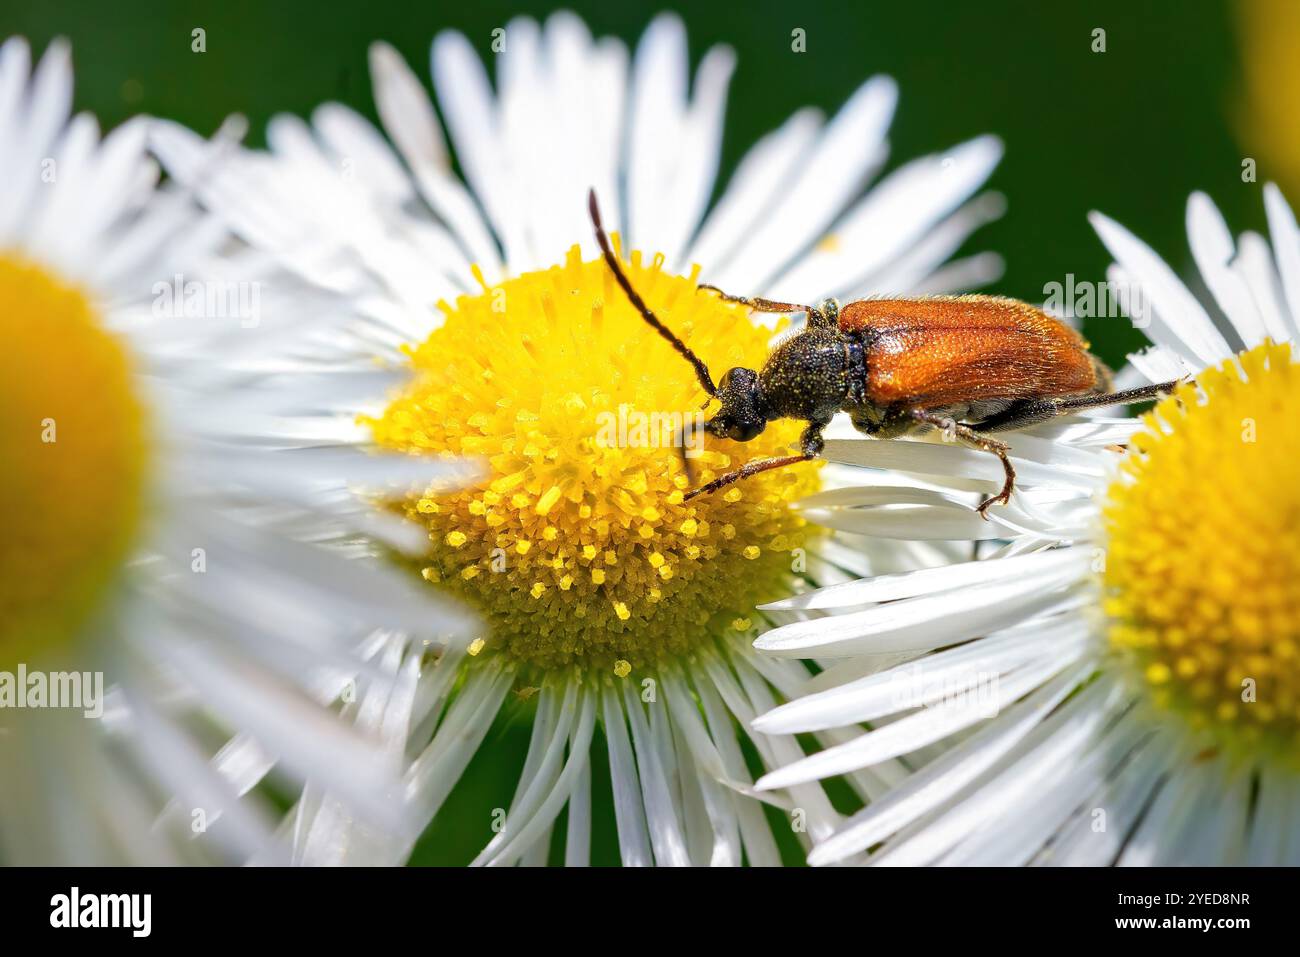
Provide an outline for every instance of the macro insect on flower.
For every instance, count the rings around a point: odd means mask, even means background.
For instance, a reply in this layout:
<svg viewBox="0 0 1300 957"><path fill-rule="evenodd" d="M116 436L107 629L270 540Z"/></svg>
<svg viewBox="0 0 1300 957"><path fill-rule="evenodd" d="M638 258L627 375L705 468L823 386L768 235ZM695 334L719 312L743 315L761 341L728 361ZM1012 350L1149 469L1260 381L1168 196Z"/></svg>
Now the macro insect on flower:
<svg viewBox="0 0 1300 957"><path fill-rule="evenodd" d="M1146 401L1172 390L1177 380L1112 393L1110 370L1090 352L1078 333L1038 308L1011 298L983 295L858 300L842 306L832 298L814 306L731 295L705 283L698 287L762 313L807 313L807 325L777 346L761 369L730 368L715 386L707 366L645 306L623 271L603 229L594 189L589 196L590 213L605 260L634 307L694 368L703 390L722 404L716 414L701 426L707 434L744 443L755 439L772 419L791 418L809 422L799 440L799 454L754 460L691 491L685 498L711 493L749 476L818 458L824 447L823 431L837 412L848 412L856 430L881 440L938 427L947 435L998 457L1006 473L1002 490L977 506L982 517L994 503L1006 504L1015 485L1008 444L989 437L988 433L1015 430L1076 411Z"/></svg>
<svg viewBox="0 0 1300 957"><path fill-rule="evenodd" d="M468 455L487 464L481 482L451 494L437 489L375 505L425 526L428 548L407 574L433 591L457 594L482 613L486 628L468 648L406 647L418 685L405 735L409 801L432 826L414 851L405 843L358 854L359 836L343 822L328 845L331 861L461 860L445 837L483 838L477 864L780 864L835 831L843 816L819 785L753 798L756 776L803 756L805 743L787 735L750 737L749 723L802 684L807 668L754 653L752 608L801 587L913 564L890 545L823 534L804 521L790 503L845 479L837 465L802 464L687 502L688 479L672 462L672 434L602 441L602 423L624 414L677 416L699 401L695 380L662 374L674 353L622 294L592 242L585 201L593 183L627 255L625 271L646 301L718 368L761 365L772 335L740 306L697 291L700 271L727 288L763 288L795 302L823 293L856 299L884 289L914 292L971 289L997 277L1001 259L988 253L948 262L958 243L1002 209L999 196L977 192L1002 153L992 136L907 161L862 193L884 156L896 89L886 77L868 80L830 121L803 110L751 148L712 206L732 52L719 46L704 55L691 88L685 25L672 14L656 18L633 53L616 39L595 37L573 13L557 13L542 24L522 18L508 22L495 85L467 37L447 31L434 40L431 62L439 110L403 58L383 43L372 48L373 85L386 136L341 104L323 104L310 121L278 116L268 129L269 154L240 150L214 170L203 167L202 140L170 123L154 129L161 161L251 245L315 284L346 294L357 319L349 328L353 368L386 360L412 377L385 405L358 404L353 444L401 452L416 462ZM776 455L799 435L797 423L774 423L748 447L700 433L699 480L728 471L743 453ZM475 758L509 771L516 791L484 798L472 779ZM846 781L866 803L904 772L887 766ZM528 728L527 757L512 766L492 727ZM603 827L617 833L617 853L600 848Z"/></svg>

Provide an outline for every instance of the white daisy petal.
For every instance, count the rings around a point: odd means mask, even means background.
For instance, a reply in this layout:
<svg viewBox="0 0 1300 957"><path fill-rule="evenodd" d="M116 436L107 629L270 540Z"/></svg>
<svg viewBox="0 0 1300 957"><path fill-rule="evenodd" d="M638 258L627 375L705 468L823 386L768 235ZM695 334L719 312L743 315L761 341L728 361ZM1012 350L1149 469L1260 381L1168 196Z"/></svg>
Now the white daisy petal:
<svg viewBox="0 0 1300 957"><path fill-rule="evenodd" d="M589 693L582 695L581 710L577 718L569 745L570 751L568 759L555 781L553 787L540 801L517 833L508 837L492 856L491 864L509 863L544 833L549 833L550 825L569 800L574 788L586 771L595 718L595 696Z"/></svg>
<svg viewBox="0 0 1300 957"><path fill-rule="evenodd" d="M978 195L919 238L912 246L872 273L844 298L851 300L884 294L907 294L926 295L968 291L992 282L1001 276L1004 269L1002 257L995 253L983 253L953 262L948 261L976 230L1002 216L1006 208L1006 199L1000 194L991 192Z"/></svg>
<svg viewBox="0 0 1300 957"><path fill-rule="evenodd" d="M6 138L5 156L0 159L0 180L7 184L5 203L0 209L0 245L24 246L24 219L42 200L42 172L47 175L55 144L67 125L72 96L71 50L65 40L54 40L38 63L28 85L21 117L15 117L13 138ZM12 48L8 65L16 74L16 67L26 67L26 45Z"/></svg>
<svg viewBox="0 0 1300 957"><path fill-rule="evenodd" d="M669 787L669 780L663 767L664 757L656 746L644 708L629 686L624 684L622 690L623 706L628 716L638 765L641 769L640 779L647 823L656 863L661 866L689 866L690 860L682 827Z"/></svg>
<svg viewBox="0 0 1300 957"><path fill-rule="evenodd" d="M583 766L568 803L565 856L565 865L572 867L590 865L591 815L591 774L590 763L586 762Z"/></svg>
<svg viewBox="0 0 1300 957"><path fill-rule="evenodd" d="M671 14L661 14L651 22L638 44L633 63L627 143L628 164L627 183L628 237L632 248L651 247L664 232L662 218L666 212L665 194L671 195L677 148L683 132L687 102L688 55L685 28L680 18Z"/></svg>
<svg viewBox="0 0 1300 957"><path fill-rule="evenodd" d="M1255 866L1295 866L1300 859L1300 827L1296 826L1293 812L1296 796L1300 791L1297 782L1285 775L1270 770L1261 775L1259 795L1255 812L1256 820L1246 853L1245 863Z"/></svg>
<svg viewBox="0 0 1300 957"><path fill-rule="evenodd" d="M1291 208L1275 184L1267 183L1264 188L1264 199L1270 234L1277 263L1277 269L1289 308L1288 313L1290 320L1287 326L1288 335L1284 338L1292 340L1300 336L1300 231Z"/></svg>
<svg viewBox="0 0 1300 957"><path fill-rule="evenodd" d="M832 461L862 466L943 476L956 476L980 479L990 483L990 490L1001 485L1004 473L1000 461L989 453L952 444L904 440L864 440L827 440L825 455ZM1104 470L1104 463L1096 456L1024 435L1014 435L1010 440L1017 479L1027 485L1045 484L1054 485L1067 484L1090 491Z"/></svg>
<svg viewBox="0 0 1300 957"><path fill-rule="evenodd" d="M507 671L499 669L476 672L456 698L429 745L411 765L406 774L406 800L426 818L431 818L441 806L491 726L491 721L509 690L513 676Z"/></svg>
<svg viewBox="0 0 1300 957"><path fill-rule="evenodd" d="M856 814L831 838L819 845L810 856L809 863L819 865L835 862L874 845L948 800L1000 759L1072 691L1081 676L1076 670L1065 672L1005 711L997 721L991 722L970 738L915 774L886 796Z"/></svg>
<svg viewBox="0 0 1300 957"><path fill-rule="evenodd" d="M135 717L132 728L132 740L146 766L175 793L182 804L198 814L197 820L204 821L210 816L219 820L210 833L232 858L251 857L283 863L287 857L287 851L270 844L270 828L266 810L237 800L235 795L215 769L211 768L175 725L151 705L146 692L127 692L127 700Z"/></svg>
<svg viewBox="0 0 1300 957"><path fill-rule="evenodd" d="M1187 213L1187 231L1190 245L1197 267L1214 297L1248 347L1256 345L1265 337L1264 325L1250 294L1249 287L1230 266L1236 254L1234 244L1226 222L1211 199L1204 193L1196 192L1189 199Z"/></svg>
<svg viewBox="0 0 1300 957"><path fill-rule="evenodd" d="M430 100L414 73L393 47L386 43L376 42L369 48L369 61L377 112L399 151L413 169L426 168L440 170L450 168L450 157Z"/></svg>
<svg viewBox="0 0 1300 957"><path fill-rule="evenodd" d="M783 184L778 200L752 230L734 256L702 277L726 290L762 291L775 273L805 247L816 240L884 158L884 137L897 101L897 87L891 79L878 76L864 84L826 126L811 154L799 165L795 178ZM824 293L814 290L809 298L814 300Z"/></svg>
<svg viewBox="0 0 1300 957"><path fill-rule="evenodd" d="M495 277L501 273L500 257L481 214L468 193L457 179L451 175L450 158L429 97L403 59L388 44L376 43L370 49L370 67L379 115L412 174L415 184L433 212L445 221L472 261L479 264L488 276ZM444 256L459 271L466 271L471 261Z"/></svg>
<svg viewBox="0 0 1300 957"><path fill-rule="evenodd" d="M640 797L640 779L618 693L610 688L601 692L603 721L609 750L610 769L621 858L625 866L648 866L654 863L651 850L643 803Z"/></svg>
<svg viewBox="0 0 1300 957"><path fill-rule="evenodd" d="M772 297L796 302L813 301L828 292L844 292L921 240L935 223L951 212L986 180L1002 156L1002 145L995 137L982 137L954 148L945 154L914 160L887 176L834 226L834 247L819 249L774 283L769 291ZM898 223L908 223L907 230L899 230Z"/></svg>
<svg viewBox="0 0 1300 957"><path fill-rule="evenodd" d="M25 37L15 36L7 39L0 46L0 130L12 136L19 121L20 106L23 102L30 73L30 51ZM10 136L6 135L5 141L10 142Z"/></svg>
<svg viewBox="0 0 1300 957"><path fill-rule="evenodd" d="M784 656L803 656L813 649L818 656L832 657L935 648L978 635L1010 623L1030 613L1043 611L1065 599L1064 588L1078 577L1077 562L1041 568L1020 578L947 592L942 604L923 597L890 602L868 610L782 626L761 636L754 644L757 649Z"/></svg>
<svg viewBox="0 0 1300 957"><path fill-rule="evenodd" d="M1068 623L1042 626L1029 633L1006 632L1001 636L979 640L927 656L903 668L896 667L801 697L757 718L754 724L756 730L775 733L807 732L873 721L910 707L925 707L950 694L959 680L977 674L994 678L1043 656L1045 645L1060 655L1081 637L1082 631Z"/></svg>
<svg viewBox="0 0 1300 957"><path fill-rule="evenodd" d="M1119 698L1113 685L1096 683L1083 691L1043 722L1002 763L1002 770L993 780L987 781L942 817L939 822L906 839L887 842L882 850L873 855L873 863L895 866L930 863L955 846L970 829L970 822L986 818L993 808L1018 799L1059 771L1063 758L1088 740L1089 736L1106 722Z"/></svg>
<svg viewBox="0 0 1300 957"><path fill-rule="evenodd" d="M1283 298L1284 293L1273 263L1273 256L1266 240L1256 233L1246 232L1239 237L1238 256L1233 268L1241 275L1251 292L1253 300L1261 315L1268 336L1278 342L1293 340L1297 337L1297 329Z"/></svg>
<svg viewBox="0 0 1300 957"><path fill-rule="evenodd" d="M522 253L523 238L520 230L510 225L509 205L513 198L513 191L505 181L493 138L499 118L485 70L463 34L449 31L439 34L433 42L431 57L435 91L439 93L438 102L465 176L479 198L495 231L502 241L507 261L512 261ZM441 95L453 89L456 95Z"/></svg>
<svg viewBox="0 0 1300 957"><path fill-rule="evenodd" d="M1107 866L1115 861L1134 826L1149 803L1149 798L1169 769L1174 756L1167 740L1157 733L1135 748L1122 768L1070 824L1062 828L1051 845L1043 850L1039 863L1046 864L1060 863L1085 866Z"/></svg>
<svg viewBox="0 0 1300 957"><path fill-rule="evenodd" d="M717 692L707 680L699 680L697 684L698 693L713 740L723 761L725 775L729 780L752 784L734 728L734 722ZM765 819L761 805L756 801L746 800L736 796L738 822L746 857L751 866L777 866L782 862L772 832Z"/></svg>
<svg viewBox="0 0 1300 957"><path fill-rule="evenodd" d="M1060 565L1079 568L1091 558L1081 549L1061 549L1045 553L1038 553L997 562L971 562L850 582L808 592L801 595L759 606L764 610L807 609L831 608L907 598L1013 578L1023 573L1038 572Z"/></svg>
<svg viewBox="0 0 1300 957"><path fill-rule="evenodd" d="M1076 660L1082 649L1080 644L1064 647L1059 658L1034 662L1003 678L995 685L987 702L975 702L964 699L945 702L907 716L846 743L820 752L764 776L756 785L761 788L785 787L838 774L850 769L863 767L916 750L984 720L1004 706L1008 706Z"/></svg>
<svg viewBox="0 0 1300 957"><path fill-rule="evenodd" d="M1203 308L1160 257L1123 227L1101 213L1094 212L1088 217L1105 246L1137 284L1141 294L1149 300L1158 314L1171 324L1200 365L1212 364L1230 355L1231 351Z"/></svg>
<svg viewBox="0 0 1300 957"><path fill-rule="evenodd" d="M719 161L727 87L735 66L735 54L730 48L717 47L707 53L697 72L694 99L684 120L681 140L677 145L677 161L680 168L675 177L673 192L676 198L669 204L662 203L666 214L659 227L654 245L662 251L669 262L681 269L690 265L682 260L686 244L698 226L712 191Z"/></svg>
<svg viewBox="0 0 1300 957"><path fill-rule="evenodd" d="M755 226L762 211L789 179L799 159L811 146L821 126L821 118L815 110L805 109L794 114L778 129L759 140L741 160L717 206L709 213L686 258L688 262L702 264L706 278L733 252Z"/></svg>
<svg viewBox="0 0 1300 957"><path fill-rule="evenodd" d="M946 866L964 866L975 860L995 866L1022 866L1028 863L1039 849L1051 838L1073 810L1080 795L1095 790L1117 754L1123 754L1131 748L1145 731L1142 723L1121 718L1116 727L1109 729L1104 741L1097 742L1064 772L1046 783L1020 815L1002 817L945 855L941 863Z"/></svg>

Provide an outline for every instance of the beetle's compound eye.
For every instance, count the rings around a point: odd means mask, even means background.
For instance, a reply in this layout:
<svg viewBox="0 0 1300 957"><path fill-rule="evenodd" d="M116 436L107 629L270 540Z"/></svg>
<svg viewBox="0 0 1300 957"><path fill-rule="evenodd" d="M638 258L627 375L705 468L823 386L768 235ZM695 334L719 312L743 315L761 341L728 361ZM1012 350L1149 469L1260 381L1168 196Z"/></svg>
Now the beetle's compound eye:
<svg viewBox="0 0 1300 957"><path fill-rule="evenodd" d="M727 437L734 441L747 442L757 437L763 430L763 424L751 421L744 421L730 426L727 431Z"/></svg>

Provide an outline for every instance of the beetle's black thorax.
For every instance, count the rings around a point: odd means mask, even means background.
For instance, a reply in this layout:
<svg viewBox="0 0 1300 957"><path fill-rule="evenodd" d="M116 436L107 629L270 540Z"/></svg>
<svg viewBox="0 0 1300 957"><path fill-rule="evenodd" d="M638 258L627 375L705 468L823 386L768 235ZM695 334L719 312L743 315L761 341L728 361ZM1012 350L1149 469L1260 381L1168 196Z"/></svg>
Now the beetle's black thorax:
<svg viewBox="0 0 1300 957"><path fill-rule="evenodd" d="M850 338L836 330L806 329L777 345L758 375L766 414L769 419L788 417L809 421L825 421L842 408L849 396L853 365L864 362L861 343L857 341L856 352Z"/></svg>

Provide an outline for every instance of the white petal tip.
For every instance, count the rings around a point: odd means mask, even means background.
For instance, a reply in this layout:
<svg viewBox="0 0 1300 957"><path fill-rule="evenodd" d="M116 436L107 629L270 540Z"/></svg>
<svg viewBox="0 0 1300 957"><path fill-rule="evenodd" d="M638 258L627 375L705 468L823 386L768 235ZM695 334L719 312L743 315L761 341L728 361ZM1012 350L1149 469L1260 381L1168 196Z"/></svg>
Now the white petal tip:
<svg viewBox="0 0 1300 957"><path fill-rule="evenodd" d="M783 735L796 733L805 729L798 727L793 727L788 716L781 715L783 708L778 707L772 711L754 718L750 723L751 730L768 735Z"/></svg>
<svg viewBox="0 0 1300 957"><path fill-rule="evenodd" d="M825 866L836 863L844 859L848 854L837 852L832 845L823 844L815 847L808 853L807 862L809 866L818 867Z"/></svg>
<svg viewBox="0 0 1300 957"><path fill-rule="evenodd" d="M218 129L216 136L234 142L240 142L247 136L249 129L249 122L247 116L241 113L232 113L227 116Z"/></svg>
<svg viewBox="0 0 1300 957"><path fill-rule="evenodd" d="M385 41L373 41L368 48L368 63L373 74L390 71L399 64L401 56L394 47Z"/></svg>
<svg viewBox="0 0 1300 957"><path fill-rule="evenodd" d="M673 28L680 29L684 34L685 30L684 23L679 15L671 11L663 11L654 17L650 25L647 29L657 29Z"/></svg>

